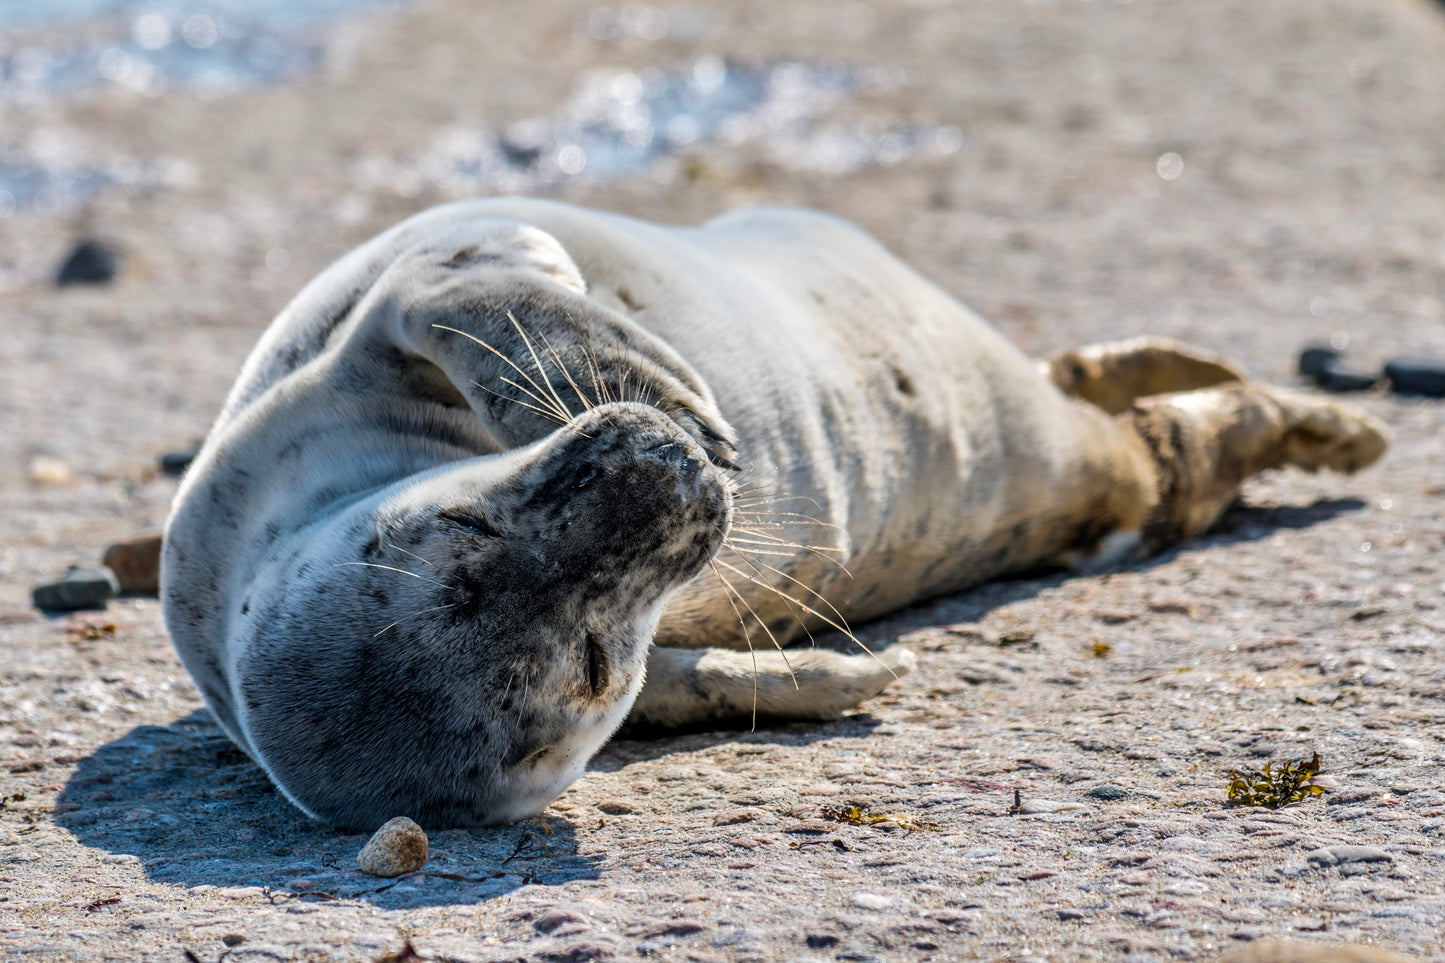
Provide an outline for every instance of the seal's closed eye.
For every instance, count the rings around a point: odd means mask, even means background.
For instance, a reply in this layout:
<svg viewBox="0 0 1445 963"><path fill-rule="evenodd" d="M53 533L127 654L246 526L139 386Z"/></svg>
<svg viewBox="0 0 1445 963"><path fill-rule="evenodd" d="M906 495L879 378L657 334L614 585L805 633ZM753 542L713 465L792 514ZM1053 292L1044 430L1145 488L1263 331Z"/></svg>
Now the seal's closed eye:
<svg viewBox="0 0 1445 963"><path fill-rule="evenodd" d="M501 532L485 519L468 511L454 509L439 512L438 517L465 527L480 535L492 538L501 537Z"/></svg>
<svg viewBox="0 0 1445 963"><path fill-rule="evenodd" d="M588 691L594 698L600 696L607 686L608 680L608 669L605 652L600 640L593 633L587 633L585 640L585 665Z"/></svg>

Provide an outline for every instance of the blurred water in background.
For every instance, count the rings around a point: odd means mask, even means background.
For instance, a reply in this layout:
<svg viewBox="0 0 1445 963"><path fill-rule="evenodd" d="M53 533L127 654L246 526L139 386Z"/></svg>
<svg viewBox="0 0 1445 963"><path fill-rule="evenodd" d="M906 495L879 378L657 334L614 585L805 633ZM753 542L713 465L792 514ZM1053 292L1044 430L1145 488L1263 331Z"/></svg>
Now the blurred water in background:
<svg viewBox="0 0 1445 963"><path fill-rule="evenodd" d="M22 98L75 93L113 83L154 97L176 88L210 98L297 76L314 67L321 57L323 27L341 17L360 10L398 6L397 0L89 0L0 0L0 30L27 29L35 34L33 41L22 37L0 55L0 98Z"/></svg>
<svg viewBox="0 0 1445 963"><path fill-rule="evenodd" d="M827 120L829 112L859 92L881 92L903 81L900 72L881 65L848 66L801 63L737 63L709 54L664 69L594 71L580 77L572 95L552 112L509 124L503 130L443 128L409 156L375 155L358 160L350 174L358 188L414 195L429 190L452 196L499 192L530 193L572 178L615 178L709 146L759 145L769 164L823 174L838 174L915 157L945 155L961 150L966 140L958 128ZM264 85L293 81L321 67L337 23L361 12L402 8L404 0L0 0L0 101L43 106L48 100L114 94L145 97L184 96L215 100ZM188 177L184 161L101 156L76 136L43 129L0 131L0 219L19 209L64 211L107 187L144 191L182 185ZM600 6L575 18L572 33L578 43L654 42L669 36L705 41L712 15L703 7Z"/></svg>

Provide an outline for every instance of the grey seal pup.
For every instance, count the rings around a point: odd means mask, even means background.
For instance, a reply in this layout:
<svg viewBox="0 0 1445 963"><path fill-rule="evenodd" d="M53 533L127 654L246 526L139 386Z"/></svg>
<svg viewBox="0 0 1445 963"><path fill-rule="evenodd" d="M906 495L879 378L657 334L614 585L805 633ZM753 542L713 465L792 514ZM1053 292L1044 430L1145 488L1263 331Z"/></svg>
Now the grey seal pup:
<svg viewBox="0 0 1445 963"><path fill-rule="evenodd" d="M1366 416L1331 401L1249 382L1228 362L1168 341L1146 340L1083 348L1037 363L858 229L825 214L789 209L744 210L695 227L665 227L543 200L491 199L453 203L416 215L339 260L308 285L262 335L180 489L165 534L161 594L175 647L220 724L300 809L328 823L365 830L401 814L434 828L511 820L539 810L570 783L624 718L666 727L745 715L829 719L875 694L915 664L906 650L848 654L787 643L1008 573L1048 566L1090 567L1154 550L1207 529L1251 473L1286 465L1354 472L1385 451L1385 429Z"/></svg>

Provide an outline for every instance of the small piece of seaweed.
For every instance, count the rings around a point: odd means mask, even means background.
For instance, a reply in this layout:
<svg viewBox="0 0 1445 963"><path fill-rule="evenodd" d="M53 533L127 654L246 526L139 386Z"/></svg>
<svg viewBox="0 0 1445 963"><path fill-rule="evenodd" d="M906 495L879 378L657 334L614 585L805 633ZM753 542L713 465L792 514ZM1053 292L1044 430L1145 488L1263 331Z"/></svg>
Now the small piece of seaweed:
<svg viewBox="0 0 1445 963"><path fill-rule="evenodd" d="M1297 804L1311 797L1323 794L1328 790L1312 782L1322 766L1319 754L1314 752L1311 760L1287 761L1275 771L1269 762L1260 770L1231 771L1226 804L1230 806L1260 806L1275 810Z"/></svg>
<svg viewBox="0 0 1445 963"><path fill-rule="evenodd" d="M869 826L884 823L890 823L907 831L932 830L940 828L937 823L921 820L916 816L905 812L871 813L858 806L839 807L823 806L821 812L822 818L857 826Z"/></svg>

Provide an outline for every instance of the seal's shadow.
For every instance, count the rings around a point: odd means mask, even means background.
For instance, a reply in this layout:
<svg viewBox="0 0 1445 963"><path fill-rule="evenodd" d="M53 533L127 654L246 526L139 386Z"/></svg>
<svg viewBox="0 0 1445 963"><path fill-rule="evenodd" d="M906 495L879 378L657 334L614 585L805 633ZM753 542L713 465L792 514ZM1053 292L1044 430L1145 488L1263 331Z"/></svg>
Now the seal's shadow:
<svg viewBox="0 0 1445 963"><path fill-rule="evenodd" d="M386 908L467 903L488 899L528 884L552 885L598 876L596 857L579 855L575 826L555 815L508 826L430 833L430 858L420 874L390 880L368 876L355 868L355 857L368 836L335 831L309 821L273 787L263 771L234 746L203 709L168 726L140 726L83 759L58 797L54 820L87 846L138 858L150 880L184 886L258 887L258 895L287 893L296 899L360 898Z"/></svg>
<svg viewBox="0 0 1445 963"><path fill-rule="evenodd" d="M87 846L138 859L152 881L184 886L256 887L256 895L311 900L358 897L386 908L470 903L492 898L527 884L553 885L600 876L599 857L579 853L576 826L554 814L513 825L430 833L430 857L420 873L392 880L370 877L355 868L355 858L368 834L347 834L311 822L275 789L264 772L229 740L204 709L167 726L142 725L84 758L57 798L55 821ZM799 744L865 732L879 723L865 712L825 724L777 723L746 732L656 733L653 738L617 738L594 759L591 770L614 771L636 761L687 751L723 740Z"/></svg>

